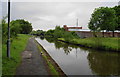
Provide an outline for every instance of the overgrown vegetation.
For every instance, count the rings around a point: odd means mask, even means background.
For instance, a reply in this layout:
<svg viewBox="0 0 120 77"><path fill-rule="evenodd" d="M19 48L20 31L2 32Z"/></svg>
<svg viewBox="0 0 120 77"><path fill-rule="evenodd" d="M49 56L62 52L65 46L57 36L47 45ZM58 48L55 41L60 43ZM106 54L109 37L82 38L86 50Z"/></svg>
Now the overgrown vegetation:
<svg viewBox="0 0 120 77"><path fill-rule="evenodd" d="M11 42L13 38L17 37L17 34L28 34L32 31L32 27L31 23L28 23L30 22L23 20L25 19L17 19L19 20L14 20L10 22L10 34ZM5 44L7 41L8 28L7 30L8 27L5 19L8 17L6 16L7 17L3 17L2 22L2 26L1 24L2 28L2 37L3 35L2 39L2 43Z"/></svg>
<svg viewBox="0 0 120 77"><path fill-rule="evenodd" d="M0 25L1 27L2 25L2 72L3 76L6 75L14 75L15 73L15 71L18 65L20 64L21 60L21 52L25 49L27 42L27 41L30 36L28 35L23 35L25 34L29 34L32 30L32 26L30 22L29 24L29 22L22 19L14 20L10 22L10 40L11 44L10 47L11 45L10 49L11 53L10 54L10 58L8 58L6 54L7 54L7 44L8 26L7 27L8 23L6 21L7 16L5 17L3 17L2 22Z"/></svg>
<svg viewBox="0 0 120 77"><path fill-rule="evenodd" d="M37 35L45 37L54 37L56 39L60 38L64 38L66 41L71 39L78 38L79 38L77 35L74 31L68 32L69 31L65 31L65 29L60 27L61 26L56 26L54 30L51 29L47 31L39 30L30 32L32 33L30 34Z"/></svg>
<svg viewBox="0 0 120 77"><path fill-rule="evenodd" d="M93 37L91 38L77 39L72 39L68 41L67 42L75 44L80 45L84 47L90 47L88 48L98 49L110 51L120 51L119 48L120 48L118 44L120 43L120 38L102 38L104 37L99 38L101 37L97 38ZM64 38L59 38L59 40L65 41Z"/></svg>
<svg viewBox="0 0 120 77"><path fill-rule="evenodd" d="M21 53L25 48L27 44L27 41L30 36L29 35L19 34L18 37L14 38L13 40L14 40L11 44L10 51L11 49L11 58L7 58L6 55L6 44L3 44L2 47L2 73L3 77L5 75L14 75L17 67L21 62Z"/></svg>

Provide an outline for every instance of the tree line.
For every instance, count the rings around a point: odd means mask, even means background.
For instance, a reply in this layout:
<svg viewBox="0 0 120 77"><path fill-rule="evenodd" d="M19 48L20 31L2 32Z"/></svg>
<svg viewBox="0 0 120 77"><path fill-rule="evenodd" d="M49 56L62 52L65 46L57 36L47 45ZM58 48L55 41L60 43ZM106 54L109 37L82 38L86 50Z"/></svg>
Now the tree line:
<svg viewBox="0 0 120 77"><path fill-rule="evenodd" d="M10 37L11 39L18 36L16 35L18 34L29 34L32 30L32 24L29 22L23 19L18 19L16 20L12 20L10 23ZM3 17L2 22L2 26L1 24L2 28L2 34L3 38L2 36L2 42L5 43L7 42L8 26L8 23L6 21L7 16L5 17Z"/></svg>
<svg viewBox="0 0 120 77"><path fill-rule="evenodd" d="M40 30L34 31L31 32L32 35L37 35L45 37L54 37L55 39L60 38L64 38L65 40L69 40L75 38L79 38L75 32L73 31L69 32L65 30L66 29L59 27L61 26L56 26L55 29L51 29L47 31Z"/></svg>
<svg viewBox="0 0 120 77"><path fill-rule="evenodd" d="M95 9L91 16L90 21L88 24L88 28L93 32L94 32L94 36L98 36L97 35L96 33L102 31L103 33L103 38L104 36L104 31L108 32L111 31L113 32L113 38L114 36L114 31L116 30L120 31L120 4L119 6L111 7L113 8L105 7L100 7Z"/></svg>

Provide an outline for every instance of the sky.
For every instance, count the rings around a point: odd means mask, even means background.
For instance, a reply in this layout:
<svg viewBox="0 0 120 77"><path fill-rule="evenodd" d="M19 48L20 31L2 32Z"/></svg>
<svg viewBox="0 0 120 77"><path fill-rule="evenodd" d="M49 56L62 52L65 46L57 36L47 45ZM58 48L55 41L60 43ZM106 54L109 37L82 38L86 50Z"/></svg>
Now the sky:
<svg viewBox="0 0 120 77"><path fill-rule="evenodd" d="M83 27L83 29L88 29L87 26L90 19L91 15L93 12L95 8L102 7L113 7L119 4L117 3L119 2L86 2L88 1L84 2L70 2L72 1L64 2L54 2L50 1L52 2L12 2L11 5L11 20L22 19L24 19L30 22L31 24L32 22L33 29L36 30L40 29L41 30L45 30L54 29L56 25L63 27L63 25L74 26L74 27L76 26L77 18L78 18L79 27ZM2 2L2 16L8 15L7 14L7 4L6 2Z"/></svg>

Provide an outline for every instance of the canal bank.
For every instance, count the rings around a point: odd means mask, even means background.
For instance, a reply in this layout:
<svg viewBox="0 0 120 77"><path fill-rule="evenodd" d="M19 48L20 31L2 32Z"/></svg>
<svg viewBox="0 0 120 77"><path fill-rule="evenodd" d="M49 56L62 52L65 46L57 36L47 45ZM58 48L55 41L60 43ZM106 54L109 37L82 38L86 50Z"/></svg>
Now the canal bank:
<svg viewBox="0 0 120 77"><path fill-rule="evenodd" d="M36 43L39 50L42 55L43 59L44 58L46 65L46 67L50 75L60 77L67 77L67 75L63 72L59 66L51 57L40 43L37 43L39 42L35 40Z"/></svg>
<svg viewBox="0 0 120 77"><path fill-rule="evenodd" d="M105 75L103 76L108 75L112 76L116 75L120 75L118 72L119 68L118 70L119 64L118 60L120 57L118 55L118 53L112 52L103 52L105 51L100 52L95 50L91 50L88 48L84 48L84 47L82 48L78 46L58 41L53 38L44 38L40 39L40 37L37 37L36 39L40 45L42 45L47 52L52 58L60 67L65 74L68 75ZM107 70L108 69L110 70Z"/></svg>
<svg viewBox="0 0 120 77"><path fill-rule="evenodd" d="M58 42L59 41L67 43L72 44L83 47L94 49L104 51L118 52L120 52L120 47L119 46L120 42L120 38L98 38L100 37L96 38L95 37L93 38L86 38L82 39L78 38L80 39L75 39L67 40L63 38L58 38Z"/></svg>

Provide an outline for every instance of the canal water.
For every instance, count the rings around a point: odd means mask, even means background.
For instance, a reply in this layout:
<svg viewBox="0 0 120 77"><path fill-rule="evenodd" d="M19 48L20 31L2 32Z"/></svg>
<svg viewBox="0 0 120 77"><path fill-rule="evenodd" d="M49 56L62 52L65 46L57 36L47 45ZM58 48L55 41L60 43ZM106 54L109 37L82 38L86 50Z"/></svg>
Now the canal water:
<svg viewBox="0 0 120 77"><path fill-rule="evenodd" d="M44 38L37 37L36 39L43 47L56 62L60 67L66 75L111 75L111 76L115 75L119 75L118 70L119 72L119 64L118 59L120 59L120 56L119 58L118 53L109 52L99 51L92 50L87 48L83 48L75 45L70 45L72 44L65 43L58 41L54 40L56 39L48 38L44 39Z"/></svg>

